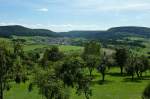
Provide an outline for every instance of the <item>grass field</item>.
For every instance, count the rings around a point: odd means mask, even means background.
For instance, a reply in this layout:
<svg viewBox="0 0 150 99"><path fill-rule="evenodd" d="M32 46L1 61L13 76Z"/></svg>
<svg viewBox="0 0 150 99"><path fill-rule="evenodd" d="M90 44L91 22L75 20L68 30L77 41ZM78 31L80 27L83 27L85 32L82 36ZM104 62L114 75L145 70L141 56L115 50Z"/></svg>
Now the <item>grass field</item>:
<svg viewBox="0 0 150 99"><path fill-rule="evenodd" d="M144 79L146 80L139 80L131 81L130 77L126 76L127 77L123 77L119 75L119 68L113 68L107 73L106 78L106 82L104 84L100 84L101 75L99 75L95 70L94 75L95 79L92 82L92 86L93 94L91 98L89 99L141 99L141 96L144 89L149 82L149 79L147 78ZM28 82L24 83L17 85L18 84L13 84L12 89L11 87L10 91L5 92L4 98L7 99L45 99L40 95L38 94L38 90L35 88L32 92L28 92ZM85 99L83 95L81 96L76 95L74 89L72 89L71 92L71 98L69 99ZM148 73L145 75L149 76L150 73Z"/></svg>

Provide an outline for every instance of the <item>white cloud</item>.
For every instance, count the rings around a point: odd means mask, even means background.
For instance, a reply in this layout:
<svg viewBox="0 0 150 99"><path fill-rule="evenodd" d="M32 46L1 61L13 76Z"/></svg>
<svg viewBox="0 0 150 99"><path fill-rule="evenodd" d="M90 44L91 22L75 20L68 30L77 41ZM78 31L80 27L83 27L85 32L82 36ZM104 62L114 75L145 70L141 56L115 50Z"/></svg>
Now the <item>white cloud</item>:
<svg viewBox="0 0 150 99"><path fill-rule="evenodd" d="M98 30L102 29L102 27L98 25L94 25L90 24L91 25L79 24L27 24L13 23L15 22L8 23L2 22L1 21L0 26L13 25L19 25L24 26L30 28L37 29L35 28L40 29L47 29L58 32L68 31L75 30Z"/></svg>
<svg viewBox="0 0 150 99"><path fill-rule="evenodd" d="M119 0L111 0L107 2L104 0L77 0L77 1L74 6L78 8L79 10L86 11L86 10L89 11L98 11L96 12L101 11L127 11L125 10L130 11L143 11L150 10L150 2L147 0L128 0L124 1L124 0L123 1Z"/></svg>
<svg viewBox="0 0 150 99"><path fill-rule="evenodd" d="M37 11L46 12L50 11L47 9L49 8L39 8L41 9L37 9Z"/></svg>
<svg viewBox="0 0 150 99"><path fill-rule="evenodd" d="M146 10L150 10L150 4L144 4L146 3L140 4L136 3L138 4L132 4L120 5L116 5L108 7L105 7L101 8L100 6L99 11L100 9L105 10L112 10L113 11L114 10L119 11L126 10L130 10L134 11L132 10L137 11Z"/></svg>

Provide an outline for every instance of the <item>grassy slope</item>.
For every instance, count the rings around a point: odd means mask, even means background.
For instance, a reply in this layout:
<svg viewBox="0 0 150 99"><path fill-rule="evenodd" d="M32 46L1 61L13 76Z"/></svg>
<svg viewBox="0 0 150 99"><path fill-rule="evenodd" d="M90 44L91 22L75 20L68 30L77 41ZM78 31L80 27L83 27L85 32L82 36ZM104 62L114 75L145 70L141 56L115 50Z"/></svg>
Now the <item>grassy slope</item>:
<svg viewBox="0 0 150 99"><path fill-rule="evenodd" d="M118 68L114 68L110 70L106 76L106 83L102 85L98 83L101 78L100 78L101 76L95 71L94 73L95 79L92 83L93 95L91 98L92 99L100 99L98 98L105 99L141 99L141 95L145 87L149 82L149 80L133 81L135 82L130 81L129 77L123 77L119 76L118 72L119 70ZM34 89L30 94L27 89L28 89L28 83L24 83L26 84L19 84L21 85L13 84L11 91L5 92L5 99L42 99L42 96L39 95L37 89ZM71 99L84 99L84 96L78 96L76 95L74 90L72 90L71 97Z"/></svg>

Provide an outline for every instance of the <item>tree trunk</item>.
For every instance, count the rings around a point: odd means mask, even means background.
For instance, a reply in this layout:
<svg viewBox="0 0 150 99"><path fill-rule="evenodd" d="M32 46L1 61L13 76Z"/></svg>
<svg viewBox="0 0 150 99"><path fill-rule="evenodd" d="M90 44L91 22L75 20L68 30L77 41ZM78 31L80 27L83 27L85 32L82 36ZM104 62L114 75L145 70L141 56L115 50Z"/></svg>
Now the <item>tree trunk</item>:
<svg viewBox="0 0 150 99"><path fill-rule="evenodd" d="M140 76L142 79L142 72L140 72Z"/></svg>
<svg viewBox="0 0 150 99"><path fill-rule="evenodd" d="M90 73L90 78L92 75L92 69L89 69Z"/></svg>
<svg viewBox="0 0 150 99"><path fill-rule="evenodd" d="M102 76L102 81L106 80L105 79L105 73L103 73Z"/></svg>
<svg viewBox="0 0 150 99"><path fill-rule="evenodd" d="M86 99L89 99L89 97L85 91L84 95L85 94Z"/></svg>
<svg viewBox="0 0 150 99"><path fill-rule="evenodd" d="M136 73L138 78L140 78L138 71Z"/></svg>
<svg viewBox="0 0 150 99"><path fill-rule="evenodd" d="M123 66L120 66L121 74L122 76L123 74Z"/></svg>
<svg viewBox="0 0 150 99"><path fill-rule="evenodd" d="M132 81L134 78L134 74L132 74Z"/></svg>
<svg viewBox="0 0 150 99"><path fill-rule="evenodd" d="M3 91L2 80L0 82L0 99L3 99Z"/></svg>

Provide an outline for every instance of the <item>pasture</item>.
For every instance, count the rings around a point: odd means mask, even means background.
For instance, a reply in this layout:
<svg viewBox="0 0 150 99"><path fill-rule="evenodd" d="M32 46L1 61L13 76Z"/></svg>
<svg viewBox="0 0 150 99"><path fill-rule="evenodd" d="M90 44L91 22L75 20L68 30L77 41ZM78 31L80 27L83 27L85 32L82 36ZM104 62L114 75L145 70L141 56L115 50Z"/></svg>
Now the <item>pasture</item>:
<svg viewBox="0 0 150 99"><path fill-rule="evenodd" d="M135 79L134 81L131 81L131 77L127 76L120 76L119 69L120 68L111 68L107 73L106 77L106 81L102 84L101 82L100 84L101 77L102 76L98 74L96 70L93 72L93 76L95 77L93 81L92 82L92 89L93 93L91 97L91 99L141 99L141 96L143 91L145 87L149 82L149 77L150 75L149 70L146 75L145 73L143 76L144 76L144 80ZM37 88L33 88L35 89L31 92L28 92L28 85L30 81L27 81L29 82L18 84L16 84L12 83L12 87L10 90L10 91L5 92L4 98L7 99L45 99L40 95L39 94ZM76 95L74 89L71 89L70 87L71 98L69 99L83 99L85 98L83 95L81 96Z"/></svg>

